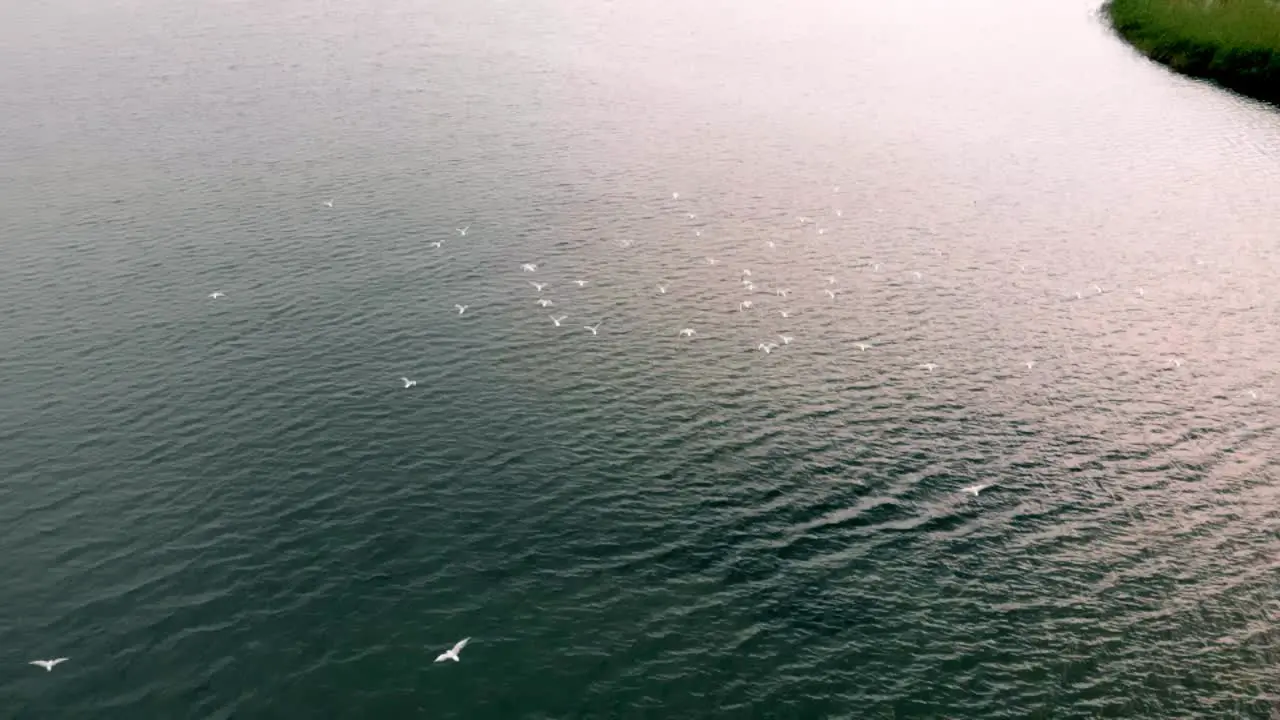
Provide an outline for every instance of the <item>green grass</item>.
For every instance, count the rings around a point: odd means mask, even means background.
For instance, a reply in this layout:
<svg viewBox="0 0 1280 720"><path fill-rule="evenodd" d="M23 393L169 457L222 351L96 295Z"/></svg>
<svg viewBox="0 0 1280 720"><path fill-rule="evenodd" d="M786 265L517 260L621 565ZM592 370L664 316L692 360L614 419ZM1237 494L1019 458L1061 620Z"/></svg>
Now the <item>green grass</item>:
<svg viewBox="0 0 1280 720"><path fill-rule="evenodd" d="M1111 0L1106 9L1116 30L1143 53L1181 73L1213 80L1224 86L1252 96L1280 103L1280 0Z"/></svg>

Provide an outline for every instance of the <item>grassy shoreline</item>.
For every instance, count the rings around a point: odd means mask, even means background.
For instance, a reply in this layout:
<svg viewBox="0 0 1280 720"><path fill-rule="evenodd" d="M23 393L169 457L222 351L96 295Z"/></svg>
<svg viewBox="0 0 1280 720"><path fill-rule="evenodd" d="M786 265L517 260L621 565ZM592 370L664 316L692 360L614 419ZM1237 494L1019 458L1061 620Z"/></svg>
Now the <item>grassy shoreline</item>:
<svg viewBox="0 0 1280 720"><path fill-rule="evenodd" d="M1207 79L1246 95L1280 104L1280 3L1275 0L1111 0L1103 7L1117 32L1147 56L1183 74Z"/></svg>

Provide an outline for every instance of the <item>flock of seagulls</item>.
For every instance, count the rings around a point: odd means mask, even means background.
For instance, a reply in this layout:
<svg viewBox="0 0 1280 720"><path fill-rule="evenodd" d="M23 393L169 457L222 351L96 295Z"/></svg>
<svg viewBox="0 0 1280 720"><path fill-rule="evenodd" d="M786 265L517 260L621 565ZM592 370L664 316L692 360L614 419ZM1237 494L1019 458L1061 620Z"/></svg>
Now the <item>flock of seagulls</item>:
<svg viewBox="0 0 1280 720"><path fill-rule="evenodd" d="M469 637L461 640L435 658L435 662L460 662L460 654L470 641ZM755 348L767 354L795 342L795 337L785 334L777 334L778 342L760 342ZM958 492L976 498L984 491L995 486L993 482L965 486ZM837 301L839 292L834 276L828 276L823 293L832 301ZM54 667L68 660L64 657L47 660L34 660L29 663L51 672ZM743 268L740 281L745 290L754 291L756 287L751 270ZM754 308L753 300L745 299L738 303L738 311L743 313ZM679 337L689 339L698 336L694 328L687 327L679 331ZM560 327L568 319L567 315L548 315L555 327ZM522 272L533 273L538 271L539 265L531 262L520 265ZM581 326L594 336L598 335L602 322ZM418 381L405 377L400 377L405 390L416 387ZM917 366L930 374L939 367L931 361ZM530 285L540 294L548 287L547 283L530 281ZM773 290L776 296L786 298L791 292L789 288L778 287ZM854 345L861 352L867 352L874 347L871 343L859 342ZM552 300L540 297L535 301L543 308L555 306ZM458 237L467 237L471 225L455 228ZM655 285L659 294L667 295L669 285L664 282ZM227 297L222 291L209 292L208 298L215 300ZM815 223L812 218L800 215L796 220L803 225ZM1091 286L1094 295L1101 295L1105 292L1098 283ZM467 311L469 305L457 304L455 308L461 316ZM785 309L777 309L783 319L791 318L793 313ZM881 263L867 263L873 272L881 272ZM1173 358L1167 362L1175 368L1182 366L1181 359ZM911 275L917 281L923 280L923 272L912 270ZM710 266L718 264L715 257L705 256L705 263ZM434 241L428 244L435 249L443 248L443 241ZM590 281L577 278L574 282L580 289ZM1024 364L1028 370L1033 369L1037 361L1028 359ZM769 249L776 249L777 245L772 239L764 242ZM1139 287L1135 291L1138 297L1145 297L1145 288ZM329 208L335 207L332 197L322 203ZM1082 291L1074 291L1075 299L1079 300L1084 298ZM1255 390L1248 390L1248 394L1255 399L1259 396ZM681 193L673 191L671 198L678 201ZM835 215L842 218L843 210L835 209ZM825 228L817 228L818 234L825 234ZM622 240L623 247L630 246L630 241ZM695 236L701 236L701 230L695 230ZM694 213L688 213L689 218L697 217ZM1026 271L1025 265L1019 265L1020 270Z"/></svg>
<svg viewBox="0 0 1280 720"><path fill-rule="evenodd" d="M754 347L763 354L770 354L782 347L790 346L797 338L780 332L777 336L778 342L762 341ZM836 287L837 278L828 274L820 293L833 303L840 300L841 289ZM750 268L742 268L739 281L746 292L757 292L757 281ZM991 484L980 484L962 488L960 492L976 497ZM754 309L755 303L750 299L741 299L737 305L737 311L743 314ZM792 289L778 285L768 291L780 298L790 297ZM569 316L564 314L548 315L554 327L561 328ZM526 262L519 266L523 273L536 273L540 269L537 262ZM539 297L534 300L541 308L547 309L556 306L551 298ZM529 285L540 295L550 286L546 282L530 281ZM935 362L925 362L916 366L927 373L932 373L940 367ZM694 328L686 327L678 332L680 338L691 339L698 335ZM667 295L671 285L665 281L654 284L658 295ZM864 353L875 348L870 342L859 342L854 344L857 350ZM598 335L602 322L591 325L581 327L594 336ZM816 225L814 218L802 215L795 218L802 225ZM777 311L782 319L791 319L795 312L779 307ZM923 281L924 273L919 270L911 270L908 275L916 281ZM882 266L880 262L867 262L866 266L873 272L880 273ZM471 226L467 225L455 229L459 237L466 237ZM1093 295L1102 295L1105 290L1096 282L1091 288ZM708 254L703 260L710 266L717 265L718 259ZM571 281L581 289L590 282L584 278ZM1024 360L1027 371L1035 368L1036 360ZM765 245L772 250L778 248L775 240L766 240ZM1168 363L1176 368L1182 365L1181 359L1173 358ZM460 316L467 310L468 306L459 304L455 306ZM403 381L407 390L417 384L407 378ZM1140 287L1135 290L1138 297L1145 297L1145 290ZM680 192L672 192L671 199L677 201L681 198ZM1083 299L1085 293L1075 290L1075 299ZM838 208L834 210L835 217L843 217L843 211ZM626 239L617 241L625 247L631 244ZM818 234L823 234L827 228L815 227ZM443 241L436 241L430 244L438 249ZM212 293L211 298L223 297L222 293ZM457 660L446 653L440 658ZM695 236L701 236L702 231L694 229ZM1019 265L1021 271L1026 272L1026 265ZM1255 391L1249 391L1252 397L1258 397ZM695 213L686 213L691 218L697 217ZM332 200L327 205L332 208Z"/></svg>

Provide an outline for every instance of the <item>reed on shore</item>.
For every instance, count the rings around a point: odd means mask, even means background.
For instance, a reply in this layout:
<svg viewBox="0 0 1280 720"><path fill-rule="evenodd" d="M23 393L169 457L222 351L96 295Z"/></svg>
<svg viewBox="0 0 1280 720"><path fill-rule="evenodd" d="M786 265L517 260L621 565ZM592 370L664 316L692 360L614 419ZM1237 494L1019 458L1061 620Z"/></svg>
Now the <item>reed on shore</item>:
<svg viewBox="0 0 1280 720"><path fill-rule="evenodd" d="M1187 75L1208 79L1238 92L1280 104L1280 0L1112 0L1104 7L1115 29L1127 40L1149 57Z"/></svg>

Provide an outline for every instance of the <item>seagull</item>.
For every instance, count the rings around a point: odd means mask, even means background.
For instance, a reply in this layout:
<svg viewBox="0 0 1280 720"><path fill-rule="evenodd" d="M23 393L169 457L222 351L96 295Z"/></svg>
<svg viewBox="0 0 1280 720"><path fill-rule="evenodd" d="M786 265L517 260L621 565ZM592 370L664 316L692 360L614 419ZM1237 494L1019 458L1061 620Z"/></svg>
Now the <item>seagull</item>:
<svg viewBox="0 0 1280 720"><path fill-rule="evenodd" d="M881 266L880 263L875 263L873 267L873 272L879 272Z"/></svg>
<svg viewBox="0 0 1280 720"><path fill-rule="evenodd" d="M1103 292L1099 285L1095 284L1094 283L1093 288L1097 294L1102 294Z"/></svg>
<svg viewBox="0 0 1280 720"><path fill-rule="evenodd" d="M436 241L431 243L430 243L432 247L437 248L437 249L442 247L442 241Z"/></svg>
<svg viewBox="0 0 1280 720"><path fill-rule="evenodd" d="M461 315L468 309L469 305L464 305L456 304L455 307L458 311L458 314Z"/></svg>
<svg viewBox="0 0 1280 720"><path fill-rule="evenodd" d="M913 274L916 279L919 280L922 278L922 274L918 271L913 271Z"/></svg>
<svg viewBox="0 0 1280 720"><path fill-rule="evenodd" d="M687 216L689 219L693 219L697 217L695 213L688 213ZM700 236L700 231L699 234Z"/></svg>
<svg viewBox="0 0 1280 720"><path fill-rule="evenodd" d="M470 639L469 637L463 639L458 642L449 650L437 656L434 662L438 663L448 660L453 660L455 663L460 661L459 653L466 646Z"/></svg>
<svg viewBox="0 0 1280 720"><path fill-rule="evenodd" d="M219 291L215 291L207 296L212 299L216 299L225 297L225 294Z"/></svg>
<svg viewBox="0 0 1280 720"><path fill-rule="evenodd" d="M678 200L680 196L680 192L673 192L672 195L672 199L674 200Z"/></svg>
<svg viewBox="0 0 1280 720"><path fill-rule="evenodd" d="M792 336L782 335L778 335L784 345L789 345L794 339Z"/></svg>
<svg viewBox="0 0 1280 720"><path fill-rule="evenodd" d="M833 193L838 193L841 189L839 185L837 185L833 187Z"/></svg>
<svg viewBox="0 0 1280 720"><path fill-rule="evenodd" d="M1176 358L1172 358L1169 362L1171 364L1175 367L1181 367L1182 361Z"/></svg>
<svg viewBox="0 0 1280 720"><path fill-rule="evenodd" d="M411 380L406 377L402 377L401 379L404 384L404 388L407 389L413 387L417 384L415 380Z"/></svg>
<svg viewBox="0 0 1280 720"><path fill-rule="evenodd" d="M706 257L705 259L708 265L714 265L717 261L712 257Z"/></svg>
<svg viewBox="0 0 1280 720"><path fill-rule="evenodd" d="M697 237L701 237L702 233L700 230L695 230L695 236Z"/></svg>
<svg viewBox="0 0 1280 720"><path fill-rule="evenodd" d="M1143 288L1141 287L1140 286L1137 290L1137 294L1138 294L1140 298L1145 296L1145 292Z"/></svg>
<svg viewBox="0 0 1280 720"><path fill-rule="evenodd" d="M536 291L540 292L548 285L545 283L530 282L531 286L535 287Z"/></svg>
<svg viewBox="0 0 1280 720"><path fill-rule="evenodd" d="M824 291L830 298L834 300L836 298L836 294L833 290L828 289Z"/></svg>
<svg viewBox="0 0 1280 720"><path fill-rule="evenodd" d="M992 484L977 484L968 486L961 489L961 492L971 494L976 497L977 497L982 490L989 488Z"/></svg>
<svg viewBox="0 0 1280 720"><path fill-rule="evenodd" d="M1032 369L1036 361L1032 360L1028 360L1025 364L1028 369Z"/></svg>
<svg viewBox="0 0 1280 720"><path fill-rule="evenodd" d="M748 277L752 274L750 270L745 268L742 272L743 275Z"/></svg>
<svg viewBox="0 0 1280 720"><path fill-rule="evenodd" d="M918 366L926 370L932 372L936 367L936 365L932 363L928 363Z"/></svg>
<svg viewBox="0 0 1280 720"><path fill-rule="evenodd" d="M774 241L770 240L765 242L769 248L774 248L776 247L776 243Z"/></svg>
<svg viewBox="0 0 1280 720"><path fill-rule="evenodd" d="M552 301L548 299L542 298L537 301L538 304L544 308L553 305Z"/></svg>
<svg viewBox="0 0 1280 720"><path fill-rule="evenodd" d="M329 199L323 202L324 205L329 208L333 208L334 204L334 200L333 199Z"/></svg>
<svg viewBox="0 0 1280 720"><path fill-rule="evenodd" d="M68 660L68 658L59 658L48 660L36 660L28 662L31 665L38 666L43 668L47 671L52 671L53 667Z"/></svg>
<svg viewBox="0 0 1280 720"><path fill-rule="evenodd" d="M1075 294L1077 300L1082 299L1082 293L1078 291Z"/></svg>
<svg viewBox="0 0 1280 720"><path fill-rule="evenodd" d="M856 346L860 351L864 352L872 346L864 343L857 343Z"/></svg>
<svg viewBox="0 0 1280 720"><path fill-rule="evenodd" d="M842 217L843 215L843 211L839 209L838 208L835 212L835 213L837 217Z"/></svg>
<svg viewBox="0 0 1280 720"><path fill-rule="evenodd" d="M584 287L589 282L585 280L575 280L574 282L580 287Z"/></svg>
<svg viewBox="0 0 1280 720"><path fill-rule="evenodd" d="M785 297L789 294L790 290L785 288L775 288L775 294L781 297Z"/></svg>
<svg viewBox="0 0 1280 720"><path fill-rule="evenodd" d="M1248 392L1252 399L1257 399L1258 396L1256 391L1254 390L1249 390Z"/></svg>
<svg viewBox="0 0 1280 720"><path fill-rule="evenodd" d="M470 226L469 225L463 228L455 228L456 232L461 236L466 236L468 230Z"/></svg>
<svg viewBox="0 0 1280 720"><path fill-rule="evenodd" d="M836 283L835 282L835 277L833 276L828 276L827 281L828 285Z"/></svg>
<svg viewBox="0 0 1280 720"><path fill-rule="evenodd" d="M754 291L755 287L754 283L749 281L744 281L744 288L749 291Z"/></svg>
<svg viewBox="0 0 1280 720"><path fill-rule="evenodd" d="M739 307L740 312L746 309L750 309L753 305L751 300L748 300L740 302Z"/></svg>
<svg viewBox="0 0 1280 720"><path fill-rule="evenodd" d="M686 329L681 330L679 334L684 337L692 337L697 333L693 329L689 328L684 328Z"/></svg>
<svg viewBox="0 0 1280 720"><path fill-rule="evenodd" d="M665 285L657 285L657 289L659 290L660 294L665 294L667 290Z"/></svg>
<svg viewBox="0 0 1280 720"><path fill-rule="evenodd" d="M782 310L778 310L783 318L789 318L791 314L789 311Z"/></svg>
<svg viewBox="0 0 1280 720"><path fill-rule="evenodd" d="M811 218L804 216L797 216L796 219L798 223L803 224L807 223L812 221Z"/></svg>
<svg viewBox="0 0 1280 720"><path fill-rule="evenodd" d="M584 326L584 329L590 330L592 332L593 336L598 334L598 329L601 323L597 323L597 325L593 327L594 326Z"/></svg>
<svg viewBox="0 0 1280 720"><path fill-rule="evenodd" d="M558 319L554 316L549 316L553 321L556 327L560 327L563 320L567 319L567 316L560 316Z"/></svg>
<svg viewBox="0 0 1280 720"><path fill-rule="evenodd" d="M778 345L771 343L762 343L758 345L758 348L768 354Z"/></svg>
<svg viewBox="0 0 1280 720"><path fill-rule="evenodd" d="M537 265L533 263L526 263L521 265L522 270L526 272L533 272L537 270Z"/></svg>
<svg viewBox="0 0 1280 720"><path fill-rule="evenodd" d="M819 235L823 235L827 232L825 228L819 228L817 232Z"/></svg>

